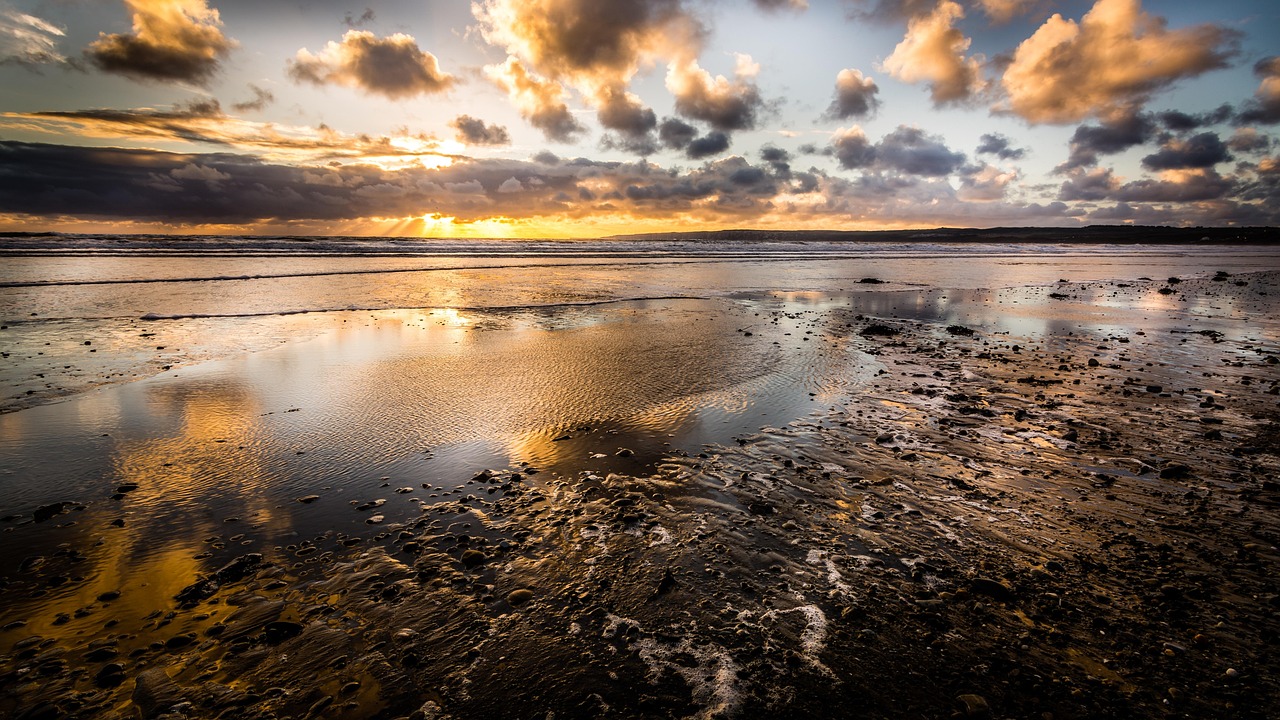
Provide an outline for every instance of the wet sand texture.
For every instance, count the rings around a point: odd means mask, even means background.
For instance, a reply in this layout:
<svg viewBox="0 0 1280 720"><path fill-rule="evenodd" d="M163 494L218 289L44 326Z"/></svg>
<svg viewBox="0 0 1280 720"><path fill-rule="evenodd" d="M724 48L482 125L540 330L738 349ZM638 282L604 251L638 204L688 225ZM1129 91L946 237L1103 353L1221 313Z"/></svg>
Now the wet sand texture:
<svg viewBox="0 0 1280 720"><path fill-rule="evenodd" d="M136 581L66 606L67 588L85 582L94 536L4 566L0 713L22 718L232 718L805 717L1265 718L1280 716L1280 551L1280 371L1276 327L1279 273L1178 281L1070 284L969 298L971 323L877 311L875 294L806 311L763 296L735 331L824 347L870 360L874 375L838 392L797 421L687 451L637 450L596 429L569 428L546 443L579 443L561 465L512 456L506 464L474 467L446 486L400 474L364 488L357 504L333 489L295 492L286 502L299 518L338 507L360 521L272 546L252 546L256 521L239 517L204 539L214 565L188 564L145 587ZM136 489L119 487L119 499L87 498L5 519L14 535L74 521L111 534ZM1000 299L1039 297L1044 330L1024 336L976 321ZM1107 303L1140 310L1143 321L1099 329L1054 318L1097 317Z"/></svg>

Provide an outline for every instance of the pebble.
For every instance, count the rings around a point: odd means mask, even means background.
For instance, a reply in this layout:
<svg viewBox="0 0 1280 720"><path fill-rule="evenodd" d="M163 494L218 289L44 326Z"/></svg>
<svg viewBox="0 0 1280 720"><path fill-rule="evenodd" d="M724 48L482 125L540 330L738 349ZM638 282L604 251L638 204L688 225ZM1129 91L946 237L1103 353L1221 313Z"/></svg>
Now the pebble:
<svg viewBox="0 0 1280 720"><path fill-rule="evenodd" d="M519 606L524 604L533 599L534 593L528 589L522 588L512 591L507 597L507 602L513 606Z"/></svg>
<svg viewBox="0 0 1280 720"><path fill-rule="evenodd" d="M316 495L308 495L297 498L297 502L307 504L314 502L320 499L320 495Z"/></svg>

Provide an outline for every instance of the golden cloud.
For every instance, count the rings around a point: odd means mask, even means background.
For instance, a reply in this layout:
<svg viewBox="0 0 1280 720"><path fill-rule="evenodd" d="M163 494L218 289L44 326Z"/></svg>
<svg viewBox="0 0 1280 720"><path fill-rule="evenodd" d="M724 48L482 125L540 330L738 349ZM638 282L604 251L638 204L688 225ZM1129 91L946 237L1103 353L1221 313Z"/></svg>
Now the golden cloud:
<svg viewBox="0 0 1280 720"><path fill-rule="evenodd" d="M209 7L205 0L125 0L125 5L133 13L133 32L129 34L103 34L85 50L92 63L104 71L144 80L188 82L199 85L207 83L218 70L221 62L237 44L223 35L218 11Z"/></svg>
<svg viewBox="0 0 1280 720"><path fill-rule="evenodd" d="M954 24L965 16L960 5L952 0L942 0L931 13L910 19L905 37L883 63L882 69L896 79L909 83L927 82L930 86L932 99L936 106L964 102L986 85L981 77L982 61L980 57L964 57L971 43Z"/></svg>
<svg viewBox="0 0 1280 720"><path fill-rule="evenodd" d="M367 93L381 95L393 100L446 91L456 83L455 78L440 69L437 58L429 52L421 50L412 36L398 33L381 39L368 31L352 29L345 34L340 43L331 41L316 55L302 48L288 65L288 74L296 81L317 84L337 84L362 90Z"/></svg>
<svg viewBox="0 0 1280 720"><path fill-rule="evenodd" d="M1214 24L1169 30L1165 20L1142 12L1140 0L1099 0L1079 23L1055 14L1018 47L1002 81L1008 104L997 109L1014 113L1032 123L1072 123L1094 115L1105 120L1134 114L1154 92L1182 79L1226 66L1235 34Z"/></svg>
<svg viewBox="0 0 1280 720"><path fill-rule="evenodd" d="M565 92L562 84L531 75L518 58L510 56L504 64L485 66L484 71L488 78L508 92L511 100L523 117L534 126L541 130L548 139L560 142L569 142L586 129L573 117L563 99Z"/></svg>

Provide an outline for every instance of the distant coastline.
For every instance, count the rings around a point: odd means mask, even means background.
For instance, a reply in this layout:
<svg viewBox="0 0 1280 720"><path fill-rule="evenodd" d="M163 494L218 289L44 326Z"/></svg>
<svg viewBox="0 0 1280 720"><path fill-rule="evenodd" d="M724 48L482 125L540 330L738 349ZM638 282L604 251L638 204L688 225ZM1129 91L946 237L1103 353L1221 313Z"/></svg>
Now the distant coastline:
<svg viewBox="0 0 1280 720"><path fill-rule="evenodd" d="M473 238L324 235L233 234L229 235L132 233L67 233L52 231L0 231L0 243L9 239L69 238L113 238L128 239L191 238L214 239L221 237L249 240L306 242L338 239L405 243L424 242L500 242L523 243L548 242L569 244L587 242L625 241L702 243L763 243L767 242L824 243L1004 243L1196 245L1200 244L1255 245L1280 244L1280 228L1263 226L1251 227L1179 227L1095 225L1074 228L1054 227L941 228L856 231L736 229L711 231L623 234L581 239L546 238Z"/></svg>

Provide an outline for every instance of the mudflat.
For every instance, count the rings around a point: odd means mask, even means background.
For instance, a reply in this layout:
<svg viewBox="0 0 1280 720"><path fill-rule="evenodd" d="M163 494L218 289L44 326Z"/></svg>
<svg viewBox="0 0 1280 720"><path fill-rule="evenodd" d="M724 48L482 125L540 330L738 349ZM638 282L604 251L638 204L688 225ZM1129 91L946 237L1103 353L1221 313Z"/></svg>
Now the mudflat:
<svg viewBox="0 0 1280 720"><path fill-rule="evenodd" d="M1280 714L1280 572L1279 272L1220 273L1191 277L1055 283L994 291L857 284L849 293L751 291L728 297L649 300L609 308L487 314L461 332L447 314L348 316L356 342L315 340L2 415L6 452L65 490L10 488L4 520L0 712L23 718L995 717L1274 717ZM451 341L481 343L464 368L449 363ZM537 423L525 408L569 408ZM31 458L50 436L69 447ZM681 366L703 380L681 382Z"/></svg>

